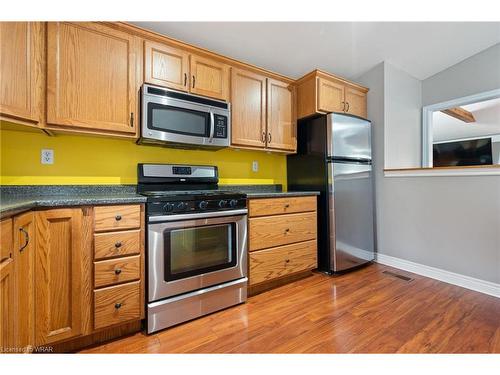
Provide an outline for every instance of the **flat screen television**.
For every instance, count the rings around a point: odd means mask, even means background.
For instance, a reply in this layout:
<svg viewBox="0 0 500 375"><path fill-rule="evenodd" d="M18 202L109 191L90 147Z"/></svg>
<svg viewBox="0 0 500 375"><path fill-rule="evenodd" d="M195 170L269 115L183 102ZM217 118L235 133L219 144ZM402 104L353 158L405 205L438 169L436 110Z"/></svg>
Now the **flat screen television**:
<svg viewBox="0 0 500 375"><path fill-rule="evenodd" d="M483 139L478 139L437 143L433 143L433 167L454 166L488 165L492 165L492 145L491 138L481 138Z"/></svg>

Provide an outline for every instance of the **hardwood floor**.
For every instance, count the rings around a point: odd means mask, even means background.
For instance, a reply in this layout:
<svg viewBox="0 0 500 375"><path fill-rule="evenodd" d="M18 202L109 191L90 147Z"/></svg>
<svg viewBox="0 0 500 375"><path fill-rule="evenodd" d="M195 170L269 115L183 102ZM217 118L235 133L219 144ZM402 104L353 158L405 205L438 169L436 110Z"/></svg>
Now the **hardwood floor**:
<svg viewBox="0 0 500 375"><path fill-rule="evenodd" d="M247 303L147 336L141 333L81 351L85 353L423 353L500 353L500 299L420 276L377 264L373 264L355 272L334 277L318 274L250 298ZM409 282L382 271L390 271L413 278Z"/></svg>

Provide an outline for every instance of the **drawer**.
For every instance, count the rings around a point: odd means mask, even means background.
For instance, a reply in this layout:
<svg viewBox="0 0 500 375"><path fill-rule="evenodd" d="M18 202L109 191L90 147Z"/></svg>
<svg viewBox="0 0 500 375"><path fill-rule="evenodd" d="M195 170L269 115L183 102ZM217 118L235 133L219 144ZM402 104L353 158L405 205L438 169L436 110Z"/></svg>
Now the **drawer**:
<svg viewBox="0 0 500 375"><path fill-rule="evenodd" d="M105 288L94 291L94 328L98 329L134 319L140 319L141 311L141 295L140 290L141 282L137 281L131 283Z"/></svg>
<svg viewBox="0 0 500 375"><path fill-rule="evenodd" d="M13 226L12 219L5 219L0 222L0 261L11 257L13 253Z"/></svg>
<svg viewBox="0 0 500 375"><path fill-rule="evenodd" d="M99 261L100 262L94 262L94 281L95 288L121 283L134 280L140 279L141 270L140 267L140 255L136 255L136 256Z"/></svg>
<svg viewBox="0 0 500 375"><path fill-rule="evenodd" d="M94 208L94 218L95 230L96 232L103 231L108 231L126 229L139 228L141 224L141 212L140 205L121 205L119 206L98 206Z"/></svg>
<svg viewBox="0 0 500 375"><path fill-rule="evenodd" d="M98 233L94 235L94 257L96 260L101 259L127 255L138 254L140 253L142 248L141 243L141 230L131 230L129 231L124 231L104 233Z"/></svg>
<svg viewBox="0 0 500 375"><path fill-rule="evenodd" d="M249 274L249 284L252 285L268 281L295 273L312 269L317 268L317 240L313 240L294 244L282 246L274 248L252 252L249 256L250 263Z"/></svg>
<svg viewBox="0 0 500 375"><path fill-rule="evenodd" d="M257 250L309 240L316 239L317 231L317 216L316 212L307 213L293 214L275 216L252 218L249 219L249 251Z"/></svg>
<svg viewBox="0 0 500 375"><path fill-rule="evenodd" d="M317 207L317 200L316 196L309 196L307 197L290 197L276 198L254 199L249 199L249 216L252 217L264 216L282 214L296 213L301 212L315 211Z"/></svg>

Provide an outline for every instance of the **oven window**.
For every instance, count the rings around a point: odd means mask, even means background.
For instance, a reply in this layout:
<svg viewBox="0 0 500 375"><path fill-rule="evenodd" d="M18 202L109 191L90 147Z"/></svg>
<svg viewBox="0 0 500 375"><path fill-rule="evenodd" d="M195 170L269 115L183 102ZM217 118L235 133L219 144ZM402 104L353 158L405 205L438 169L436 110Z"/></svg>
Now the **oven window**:
<svg viewBox="0 0 500 375"><path fill-rule="evenodd" d="M181 108L163 105L155 103L148 103L148 128L167 132L188 135L203 137L209 137L209 122L210 122L208 113Z"/></svg>
<svg viewBox="0 0 500 375"><path fill-rule="evenodd" d="M193 276L226 268L234 267L236 264L236 244L235 231L236 225L232 223L225 224L168 230L164 233L165 239L165 280L170 281Z"/></svg>

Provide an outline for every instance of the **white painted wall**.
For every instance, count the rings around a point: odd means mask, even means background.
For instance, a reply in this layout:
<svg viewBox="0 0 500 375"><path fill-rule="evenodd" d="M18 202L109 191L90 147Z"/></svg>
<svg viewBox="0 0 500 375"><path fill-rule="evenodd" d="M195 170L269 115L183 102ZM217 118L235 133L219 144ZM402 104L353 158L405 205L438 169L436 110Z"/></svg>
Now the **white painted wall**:
<svg viewBox="0 0 500 375"><path fill-rule="evenodd" d="M405 91L403 85L394 85L387 96L387 90L392 80L405 80L402 73L383 63L361 76L357 81L370 88L368 95L368 116L372 121L377 223L376 227L377 251L387 255L500 284L500 176L428 177L384 177L383 170L385 150L392 138L385 133L398 125L392 122L400 117L391 112L395 110L391 103L397 95L407 97L397 99L403 103L415 96L413 90ZM480 53L422 82L422 104L431 104L494 89L500 87L500 45ZM463 77L466 73L474 75L477 79ZM420 135L414 139L416 143L420 142ZM414 155L404 157L410 160ZM411 124L417 119L410 119ZM410 154L415 150L410 147ZM389 155L395 154L390 150Z"/></svg>

